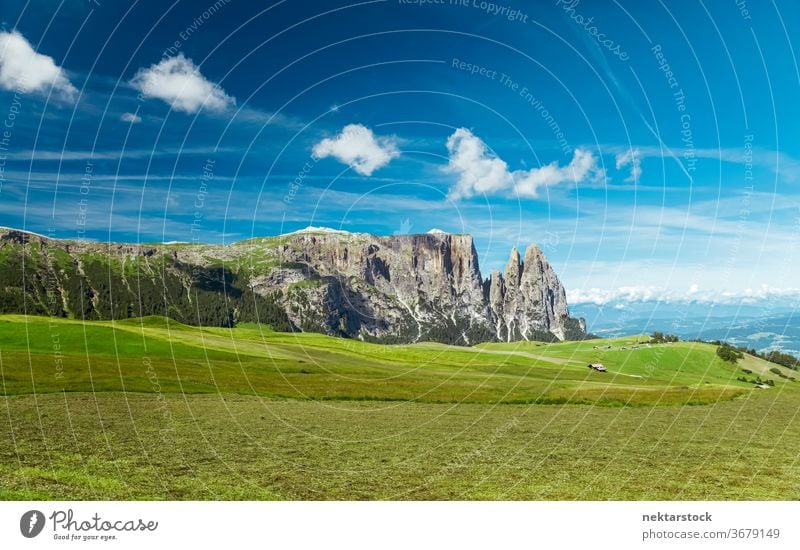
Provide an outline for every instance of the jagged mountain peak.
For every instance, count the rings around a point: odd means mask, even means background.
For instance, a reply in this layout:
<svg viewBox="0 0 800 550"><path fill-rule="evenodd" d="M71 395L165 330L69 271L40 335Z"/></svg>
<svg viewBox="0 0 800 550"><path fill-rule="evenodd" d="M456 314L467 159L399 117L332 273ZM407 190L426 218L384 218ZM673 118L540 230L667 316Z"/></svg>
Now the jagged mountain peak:
<svg viewBox="0 0 800 550"><path fill-rule="evenodd" d="M525 253L524 258L528 258L543 257L543 253L536 243L531 243L526 249Z"/></svg>

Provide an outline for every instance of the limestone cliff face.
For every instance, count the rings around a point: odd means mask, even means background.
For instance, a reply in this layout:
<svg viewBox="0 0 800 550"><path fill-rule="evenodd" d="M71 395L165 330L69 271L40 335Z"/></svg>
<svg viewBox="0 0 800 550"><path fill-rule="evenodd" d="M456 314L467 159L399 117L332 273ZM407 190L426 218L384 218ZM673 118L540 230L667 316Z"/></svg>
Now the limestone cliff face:
<svg viewBox="0 0 800 550"><path fill-rule="evenodd" d="M310 307L289 316L301 327L310 315L322 310L346 317L346 321L327 320L328 332L345 326L347 334L402 341L435 340L466 344L490 340L510 341L527 339L580 338L586 331L581 321L569 317L564 288L539 248L531 244L523 260L514 248L504 274L494 273L484 282L480 272L476 250L471 235L437 234L386 236L327 234L299 234L291 237L282 249L282 261L288 265L304 265L308 275L325 282L315 293L306 292Z"/></svg>
<svg viewBox="0 0 800 550"><path fill-rule="evenodd" d="M500 340L581 338L586 332L581 320L569 318L564 288L540 250L532 244L522 259L515 248L503 274L496 272L483 281L472 236L440 233L380 236L311 229L287 235L244 241L230 245L176 244L125 245L55 240L27 233L0 230L0 249L6 248L5 285L0 291L0 311L32 311L46 314L102 319L164 313L186 323L228 325L243 321L269 322L287 328L386 342L409 342L429 340L458 344Z"/></svg>
<svg viewBox="0 0 800 550"><path fill-rule="evenodd" d="M515 247L512 251L503 277L498 273L492 273L490 287L489 306L496 337L500 341L512 341L524 339L539 339L543 333L550 333L561 340L565 339L570 331L575 329L575 324L570 322L564 288L542 252L536 245L532 244L528 248L522 261ZM585 331L585 326L580 323L580 329Z"/></svg>
<svg viewBox="0 0 800 550"><path fill-rule="evenodd" d="M426 234L385 237L333 233L329 234L300 234L289 236L281 251L279 272L291 272L319 283L313 291L303 290L309 305L289 314L297 326L303 326L320 311L336 312L340 320L336 322L331 316L327 321L328 332L338 330L334 325L347 328L343 331L349 335L401 341L413 341L428 339L466 342L485 341L488 336L488 308L484 299L482 281L472 237L468 235ZM289 291L285 298L287 305L296 301ZM261 292L269 292L274 289L268 284L259 288Z"/></svg>

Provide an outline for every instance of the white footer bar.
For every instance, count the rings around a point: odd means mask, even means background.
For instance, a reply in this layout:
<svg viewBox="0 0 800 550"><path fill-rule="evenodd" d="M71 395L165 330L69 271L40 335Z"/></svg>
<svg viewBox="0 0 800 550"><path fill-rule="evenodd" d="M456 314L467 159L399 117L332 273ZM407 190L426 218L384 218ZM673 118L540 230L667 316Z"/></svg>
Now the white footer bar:
<svg viewBox="0 0 800 550"><path fill-rule="evenodd" d="M9 548L173 548L214 548L320 548L375 549L570 548L731 548L768 549L800 548L800 502L390 502L0 502L0 548Z"/></svg>

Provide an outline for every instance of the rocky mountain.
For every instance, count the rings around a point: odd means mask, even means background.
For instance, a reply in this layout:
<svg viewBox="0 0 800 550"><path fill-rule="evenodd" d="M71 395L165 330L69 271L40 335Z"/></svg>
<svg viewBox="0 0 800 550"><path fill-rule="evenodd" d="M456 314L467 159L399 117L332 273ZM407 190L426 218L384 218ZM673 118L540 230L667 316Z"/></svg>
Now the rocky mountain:
<svg viewBox="0 0 800 550"><path fill-rule="evenodd" d="M458 344L492 341L577 339L585 337L585 323L569 316L564 288L539 248L531 244L522 259L514 248L504 273L496 272L483 281L472 236L436 232L385 237L317 228L309 228L292 234L247 240L228 245L185 243L151 244L123 244L57 240L21 231L0 229L0 311L96 319L115 319L148 315L167 315L186 324L228 326L243 322L269 323L278 330L304 330L375 341L400 343L429 340Z"/></svg>

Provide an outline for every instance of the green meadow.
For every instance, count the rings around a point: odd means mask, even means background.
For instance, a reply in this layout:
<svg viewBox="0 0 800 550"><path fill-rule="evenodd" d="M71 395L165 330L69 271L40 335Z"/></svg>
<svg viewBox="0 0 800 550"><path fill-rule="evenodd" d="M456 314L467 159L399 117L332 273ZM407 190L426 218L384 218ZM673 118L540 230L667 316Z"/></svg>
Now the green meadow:
<svg viewBox="0 0 800 550"><path fill-rule="evenodd" d="M187 326L161 318L84 322L55 318L6 315L0 319L0 499L782 499L800 498L799 373L747 355L736 364L720 360L713 345L688 342L649 345L647 336L559 343L525 342L458 347L429 343L387 346L306 333L279 333L257 324L229 329ZM601 374L586 367L599 361L609 370ZM755 378L775 384L767 389L755 388Z"/></svg>

